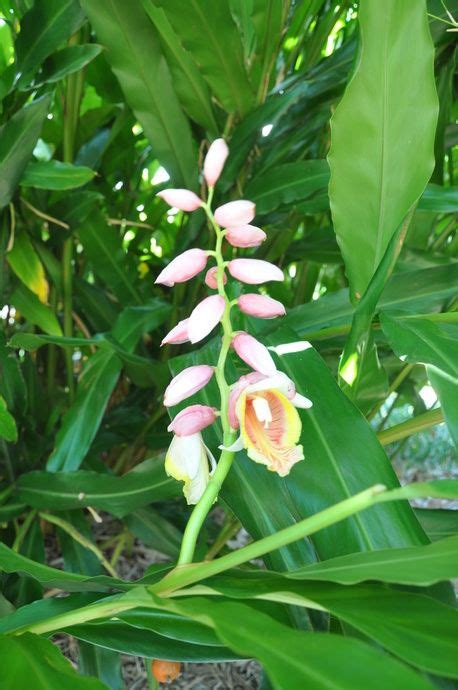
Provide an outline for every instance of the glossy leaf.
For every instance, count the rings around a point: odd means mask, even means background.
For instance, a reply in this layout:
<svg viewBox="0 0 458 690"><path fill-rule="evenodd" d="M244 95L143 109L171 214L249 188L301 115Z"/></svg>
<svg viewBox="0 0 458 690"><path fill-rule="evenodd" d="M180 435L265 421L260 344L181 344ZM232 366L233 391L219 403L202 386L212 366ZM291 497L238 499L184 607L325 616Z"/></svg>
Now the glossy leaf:
<svg viewBox="0 0 458 690"><path fill-rule="evenodd" d="M231 15L228 0L222 0L217 3L207 3L203 0L190 0L184 13L180 0L154 0L155 4L163 8L170 22L179 36L186 50L190 52L219 102L228 113L234 112L242 116L246 114L254 104L254 96L247 75L244 64L242 46L237 28Z"/></svg>
<svg viewBox="0 0 458 690"><path fill-rule="evenodd" d="M53 83L57 82L71 74L78 71L84 67L100 54L102 47L94 43L82 45L72 45L62 49L53 54L51 58L46 62L39 80L48 83Z"/></svg>
<svg viewBox="0 0 458 690"><path fill-rule="evenodd" d="M4 399L0 395L0 437L4 439L9 442L16 442L18 434L16 424L14 418L7 409L6 403Z"/></svg>
<svg viewBox="0 0 458 690"><path fill-rule="evenodd" d="M47 301L49 287L43 266L29 238L26 233L22 233L15 237L13 245L7 256L9 265L20 280L27 288L37 295L42 303L46 303Z"/></svg>
<svg viewBox="0 0 458 690"><path fill-rule="evenodd" d="M332 133L329 160L331 170L330 197L334 226L344 258L353 296L364 293L384 254L390 240L411 207L423 192L434 166L434 136L438 110L433 70L433 47L429 31L425 4L421 2L400 3L395 0L380 3L375 0L364 0L359 12L362 47L360 59L354 75L331 121ZM406 34L412 39L406 42Z"/></svg>
<svg viewBox="0 0 458 690"><path fill-rule="evenodd" d="M2 681L6 687L13 687L17 690L27 690L30 686L31 677L33 678L36 690L54 690L57 686L63 690L107 690L107 686L98 679L79 676L71 664L61 653L56 645L40 636L27 633L18 637L0 636L0 661L2 669Z"/></svg>
<svg viewBox="0 0 458 690"><path fill-rule="evenodd" d="M79 4L76 0L48 0L40 6L36 4L25 14L21 22L21 30L16 44L17 62L17 85L21 88L27 86L33 76L41 66L44 60L71 35L77 30L84 20L84 15Z"/></svg>
<svg viewBox="0 0 458 690"><path fill-rule="evenodd" d="M62 333L60 324L56 316L50 307L42 303L37 296L23 285L18 285L11 295L11 302L17 310L18 314L22 316L30 323L37 326L52 337L60 337Z"/></svg>
<svg viewBox="0 0 458 690"><path fill-rule="evenodd" d="M98 35L99 42L107 48L107 58L119 82L127 101L139 120L159 159L170 175L174 185L194 189L197 180L196 159L189 125L182 111L173 87L169 70L160 50L158 38L140 2L127 4L121 0L82 0L82 5Z"/></svg>
<svg viewBox="0 0 458 690"><path fill-rule="evenodd" d="M421 508L416 508L415 513L431 541L437 541L458 534L458 511L454 510Z"/></svg>
<svg viewBox="0 0 458 690"><path fill-rule="evenodd" d="M458 213L458 187L444 187L434 184L429 184L419 201L418 208L424 210L445 213Z"/></svg>
<svg viewBox="0 0 458 690"><path fill-rule="evenodd" d="M444 413L446 422L451 435L458 448L458 378L450 376L441 369L431 365L427 366L428 377L437 395Z"/></svg>
<svg viewBox="0 0 458 690"><path fill-rule="evenodd" d="M290 578L312 580L321 580L346 584L352 584L369 580L378 580L384 582L418 585L428 585L440 581L456 578L458 574L458 537L454 536L425 546L402 549L381 550L364 553L357 553L330 559L287 574Z"/></svg>
<svg viewBox="0 0 458 690"><path fill-rule="evenodd" d="M107 511L118 517L122 517L133 511L154 501L177 496L179 492L179 485L166 475L162 459L146 460L124 476L117 476L82 470L75 472L34 472L22 475L19 481L19 495L21 500L33 507L41 509L66 510L90 506Z"/></svg>
<svg viewBox="0 0 458 690"><path fill-rule="evenodd" d="M20 182L21 186L52 190L66 190L76 188L86 184L94 177L95 173L89 168L82 166L76 166L69 163L65 163L55 160L48 161L36 161L28 163Z"/></svg>
<svg viewBox="0 0 458 690"><path fill-rule="evenodd" d="M233 602L219 602L197 597L190 600L174 602L167 605L167 609L177 611L213 627L221 641L240 654L258 659L266 670L275 687L281 690L301 690L305 687L315 690L327 690L331 687L340 690L365 690L369 686L374 689L385 690L387 686L399 690L432 690L433 686L414 672L393 659L385 656L359 640L327 634L313 634L292 630L244 604Z"/></svg>
<svg viewBox="0 0 458 690"><path fill-rule="evenodd" d="M10 200L28 162L31 157L42 128L43 123L47 114L51 96L46 95L17 111L0 129L0 208L4 207Z"/></svg>

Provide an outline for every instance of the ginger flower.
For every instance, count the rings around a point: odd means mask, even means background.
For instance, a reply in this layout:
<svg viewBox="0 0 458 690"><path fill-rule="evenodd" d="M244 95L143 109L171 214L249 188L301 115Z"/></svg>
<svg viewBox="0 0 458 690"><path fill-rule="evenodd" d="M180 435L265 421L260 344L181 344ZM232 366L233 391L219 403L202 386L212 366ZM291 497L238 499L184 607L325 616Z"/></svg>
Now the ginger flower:
<svg viewBox="0 0 458 690"><path fill-rule="evenodd" d="M230 450L246 449L249 458L266 466L271 471L277 472L281 477L288 475L292 466L304 458L302 446L298 444L301 432L301 421L296 407L307 408L311 406L311 402L306 398L296 393L294 385L286 375L279 372L271 376L264 376L256 371L240 378L232 390L229 402L229 415L232 428L240 428L240 436Z"/></svg>

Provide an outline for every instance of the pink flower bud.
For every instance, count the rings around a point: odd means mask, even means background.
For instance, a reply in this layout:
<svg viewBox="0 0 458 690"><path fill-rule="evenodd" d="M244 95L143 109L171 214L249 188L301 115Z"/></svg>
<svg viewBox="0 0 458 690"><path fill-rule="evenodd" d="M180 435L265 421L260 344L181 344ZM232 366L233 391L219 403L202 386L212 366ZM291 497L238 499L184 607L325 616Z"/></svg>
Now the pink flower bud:
<svg viewBox="0 0 458 690"><path fill-rule="evenodd" d="M255 205L253 202L246 200L239 200L227 203L217 208L214 214L215 219L218 224L223 227L235 227L248 224L252 221L255 215Z"/></svg>
<svg viewBox="0 0 458 690"><path fill-rule="evenodd" d="M286 311L282 303L276 300L264 295L250 293L241 295L238 299L238 306L242 312L254 317L269 319L285 315Z"/></svg>
<svg viewBox="0 0 458 690"><path fill-rule="evenodd" d="M157 284L162 284L168 286L172 286L176 283L180 283L185 282L198 274L205 268L207 261L207 253L199 248L194 248L186 251L174 258L160 273L155 282Z"/></svg>
<svg viewBox="0 0 458 690"><path fill-rule="evenodd" d="M271 281L283 281L284 277L283 272L275 265L263 260L253 259L235 259L229 262L228 267L230 274L235 278L247 284L259 284Z"/></svg>
<svg viewBox="0 0 458 690"><path fill-rule="evenodd" d="M159 192L155 195L162 199L171 206L183 211L190 212L197 210L203 203L201 199L192 191L185 189L179 189L169 188Z"/></svg>
<svg viewBox="0 0 458 690"><path fill-rule="evenodd" d="M164 405L168 407L176 405L192 395L207 385L214 373L213 367L206 365L196 365L187 368L174 377L166 389L164 395Z"/></svg>
<svg viewBox="0 0 458 690"><path fill-rule="evenodd" d="M231 344L234 349L240 358L248 364L251 368L260 373L269 376L276 373L276 366L267 348L252 336L242 331L234 337Z"/></svg>
<svg viewBox="0 0 458 690"><path fill-rule="evenodd" d="M257 372L252 372L241 377L233 386L230 392L228 404L228 414L230 425L233 429L239 429L239 421L236 415L235 407L238 399L243 390L249 385L256 383L266 378L265 376Z"/></svg>
<svg viewBox="0 0 458 690"><path fill-rule="evenodd" d="M188 407L178 413L168 427L168 431L175 433L178 436L188 436L199 432L213 423L216 418L216 409L205 405L196 404Z"/></svg>
<svg viewBox="0 0 458 690"><path fill-rule="evenodd" d="M205 282L207 286L211 289L218 289L217 278L217 273L218 269L216 266L209 269L206 274L205 278ZM226 285L227 281L227 277L225 273L223 273L223 285Z"/></svg>
<svg viewBox="0 0 458 690"><path fill-rule="evenodd" d="M229 153L229 150L225 141L221 138L220 138L213 141L209 148L209 149L205 158L203 170L205 179L209 187L213 187L219 178L223 169L224 165Z"/></svg>
<svg viewBox="0 0 458 690"><path fill-rule="evenodd" d="M164 338L161 343L161 346L168 344L181 344L189 341L188 332L188 325L189 319L184 319L177 324Z"/></svg>
<svg viewBox="0 0 458 690"><path fill-rule="evenodd" d="M189 317L188 330L188 336L191 343L198 342L207 336L220 321L224 312L226 304L225 299L219 295L212 295L201 301L194 309Z"/></svg>
<svg viewBox="0 0 458 690"><path fill-rule="evenodd" d="M245 225L241 226L228 228L225 235L226 239L232 246L244 248L259 246L266 238L266 234L263 230L252 225Z"/></svg>

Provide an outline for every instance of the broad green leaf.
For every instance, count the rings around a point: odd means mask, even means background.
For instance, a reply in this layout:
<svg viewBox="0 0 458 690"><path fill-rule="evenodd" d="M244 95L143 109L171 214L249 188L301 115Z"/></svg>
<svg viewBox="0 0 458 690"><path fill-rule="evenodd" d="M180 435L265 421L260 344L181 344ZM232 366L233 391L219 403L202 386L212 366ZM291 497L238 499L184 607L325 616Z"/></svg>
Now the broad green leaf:
<svg viewBox="0 0 458 690"><path fill-rule="evenodd" d="M433 686L414 671L358 640L335 635L306 633L291 629L246 605L235 602L222 602L197 597L180 601L175 600L165 604L168 610L176 611L212 627L222 642L243 656L254 657L260 661L277 690L330 690L366 690L369 686L375 690L386 690L387 686L395 690L432 690Z"/></svg>
<svg viewBox="0 0 458 690"><path fill-rule="evenodd" d="M163 9L156 6L152 0L143 0L143 4L158 33L161 45L174 81L174 87L183 106L189 117L202 126L213 135L217 135L219 131L215 118L211 100L211 96L208 86L202 76L191 54L183 48L180 38L173 29Z"/></svg>
<svg viewBox="0 0 458 690"><path fill-rule="evenodd" d="M0 208L4 207L10 200L28 162L31 157L42 128L43 123L47 114L51 96L46 95L25 106L15 113L0 129Z"/></svg>
<svg viewBox="0 0 458 690"><path fill-rule="evenodd" d="M107 58L119 82L128 103L137 117L153 147L156 156L168 171L174 185L193 189L197 183L197 161L189 124L182 110L174 90L169 69L161 52L158 38L140 2L126 4L123 0L82 0L82 5L97 33L99 41L107 48Z"/></svg>
<svg viewBox="0 0 458 690"><path fill-rule="evenodd" d="M177 496L179 492L179 485L165 474L163 459L146 460L122 477L90 471L81 470L74 472L34 472L21 475L18 486L20 500L35 508L41 509L64 510L80 508L90 506L109 512L118 517L122 517L143 506L155 501Z"/></svg>
<svg viewBox="0 0 458 690"><path fill-rule="evenodd" d="M448 428L457 448L458 446L458 378L451 376L435 366L429 365L427 368L428 377L439 399L445 418Z"/></svg>
<svg viewBox="0 0 458 690"><path fill-rule="evenodd" d="M121 662L120 655L117 653L102 647L97 647L80 641L78 645L78 664L80 673L84 676L96 676L111 690L124 690L124 685L121 676Z"/></svg>
<svg viewBox="0 0 458 690"><path fill-rule="evenodd" d="M171 24L181 39L184 48L190 52L219 102L228 113L233 113L243 116L254 106L254 96L247 75L244 63L242 45L238 31L231 14L228 0L208 4L205 0L190 0L184 13L181 0L154 0L155 4L163 8Z"/></svg>
<svg viewBox="0 0 458 690"><path fill-rule="evenodd" d="M50 161L37 161L29 162L20 181L21 186L52 190L66 190L79 187L87 183L92 180L95 174L91 169L83 166L78 166L51 159Z"/></svg>
<svg viewBox="0 0 458 690"><path fill-rule="evenodd" d="M63 417L62 424L56 436L55 447L48 461L47 468L52 471L73 471L78 469L87 453L101 422L108 401L117 381L122 368L122 362L116 354L101 350L90 357L81 376L76 397L72 405ZM167 318L169 311L169 306L157 300L153 300L141 307L126 308L119 316L113 329L113 337L128 351L133 351L142 333L155 328Z"/></svg>
<svg viewBox="0 0 458 690"><path fill-rule="evenodd" d="M256 210L258 214L267 214L281 206L286 205L290 206L296 202L302 201L318 191L326 189L329 179L329 170L327 162L323 160L308 160L282 164L261 173L248 183L244 195L256 203Z"/></svg>
<svg viewBox="0 0 458 690"><path fill-rule="evenodd" d="M178 557L180 547L182 538L182 533L170 522L163 517L159 512L148 506L137 509L125 516L124 522L131 532L146 545L174 559ZM178 495L179 486L175 485Z"/></svg>
<svg viewBox="0 0 458 690"><path fill-rule="evenodd" d="M431 541L437 541L458 534L458 511L454 510L421 508L416 508L415 513Z"/></svg>
<svg viewBox="0 0 458 690"><path fill-rule="evenodd" d="M32 678L35 690L53 690L57 688L64 690L107 690L107 686L99 680L78 675L70 662L62 655L57 646L50 641L39 636L28 633L17 637L0 636L0 662L2 670L2 682L5 688L15 688L15 690L29 690Z"/></svg>
<svg viewBox="0 0 458 690"><path fill-rule="evenodd" d="M38 297L42 303L46 303L48 295L49 288L44 269L42 264L26 232L22 232L15 236L13 246L7 255L8 263L14 272L25 286Z"/></svg>
<svg viewBox="0 0 458 690"><path fill-rule="evenodd" d="M99 55L102 49L100 45L91 42L91 44L73 45L67 47L53 54L46 63L40 76L40 81L48 83L54 83L83 68Z"/></svg>
<svg viewBox="0 0 458 690"><path fill-rule="evenodd" d="M452 378L458 379L458 324L446 321L434 321L425 317L394 312L383 311L380 316L383 331L395 353L405 361L412 363L432 364Z"/></svg>
<svg viewBox="0 0 458 690"><path fill-rule="evenodd" d="M434 184L429 184L419 201L418 208L422 210L432 211L440 213L458 213L458 187L444 187Z"/></svg>
<svg viewBox="0 0 458 690"><path fill-rule="evenodd" d="M286 576L273 576L265 572L234 571L236 572L205 581L205 586L234 598L275 599L275 595L303 606L322 607L407 662L427 671L450 677L458 677L458 667L454 650L456 637L458 633L458 610L422 594L400 591L379 585L356 585L351 587L333 584L294 581L290 588L285 582Z"/></svg>
<svg viewBox="0 0 458 690"><path fill-rule="evenodd" d="M350 554L311 565L289 573L288 577L304 580L321 580L345 584L352 584L368 580L376 580L393 583L419 585L428 585L439 581L451 579L458 577L458 536L454 536L447 539L441 540L429 545L402 549L398 548L361 553Z"/></svg>
<svg viewBox="0 0 458 690"><path fill-rule="evenodd" d="M252 58L252 64L250 72L253 81L258 87L258 101L263 101L270 90L272 79L272 74L283 32L283 22L287 9L282 0L253 0L252 19L254 32L255 46Z"/></svg>
<svg viewBox="0 0 458 690"><path fill-rule="evenodd" d="M10 297L11 302L17 310L18 314L23 316L26 320L32 324L40 327L44 332L56 337L61 336L62 330L56 316L50 307L40 301L37 296L23 285L18 285Z"/></svg>
<svg viewBox="0 0 458 690"><path fill-rule="evenodd" d="M125 254L119 235L115 229L109 226L103 214L95 211L79 228L78 233L87 256L92 263L99 277L116 296L122 305L140 303L140 298L135 287L137 275L131 258Z"/></svg>
<svg viewBox="0 0 458 690"><path fill-rule="evenodd" d="M362 45L360 59L354 75L331 121L331 148L329 158L331 170L330 197L334 226L344 258L353 298L364 293L384 254L390 240L409 210L423 192L434 166L434 138L438 109L433 70L434 52L427 21L426 4L421 1L398 2L391 0L381 3L376 0L363 0L358 14Z"/></svg>
<svg viewBox="0 0 458 690"><path fill-rule="evenodd" d="M16 423L13 416L8 412L5 400L0 395L0 437L4 439L9 442L16 442L18 437Z"/></svg>

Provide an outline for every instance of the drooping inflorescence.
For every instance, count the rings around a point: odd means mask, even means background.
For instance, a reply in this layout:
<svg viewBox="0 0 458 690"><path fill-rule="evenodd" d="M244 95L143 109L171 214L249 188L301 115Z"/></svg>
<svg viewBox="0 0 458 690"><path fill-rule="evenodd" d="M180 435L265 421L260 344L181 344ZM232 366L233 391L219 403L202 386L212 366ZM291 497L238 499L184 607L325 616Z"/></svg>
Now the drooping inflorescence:
<svg viewBox="0 0 458 690"><path fill-rule="evenodd" d="M255 216L255 204L248 200L231 201L212 211L211 204L215 185L218 180L229 152L224 139L217 139L211 144L204 162L203 173L208 189L207 201L200 199L194 192L184 189L166 189L157 194L171 206L187 212L203 209L215 233L215 251L192 248L173 259L161 272L155 282L170 287L189 280L202 272L211 258L217 264L207 269L204 283L217 293L204 298L192 311L189 317L179 322L163 339L162 344L198 343L221 324L223 335L219 358L216 368L206 364L189 366L172 379L165 392L164 406L173 407L202 389L215 375L220 391L220 409L198 404L189 406L177 414L168 427L174 436L166 456L165 468L169 475L184 482L184 494L189 504L196 504L203 495L217 464L201 435L202 430L220 420L223 431L222 451L234 453L245 448L250 459L285 477L293 465L304 458L302 447L299 443L301 423L296 407L308 408L313 403L296 392L294 384L285 374L279 371L267 347L249 333L231 330L230 310L235 307L247 315L267 319L285 315L285 309L282 303L267 296L251 292L243 294L232 302L226 294L227 272L234 279L248 285L260 285L270 281L283 281L283 271L273 264L259 259L241 258L225 261L223 255L223 239L236 248L258 247L266 238L265 231L251 224ZM230 347L253 371L230 386L225 379L225 362Z"/></svg>

